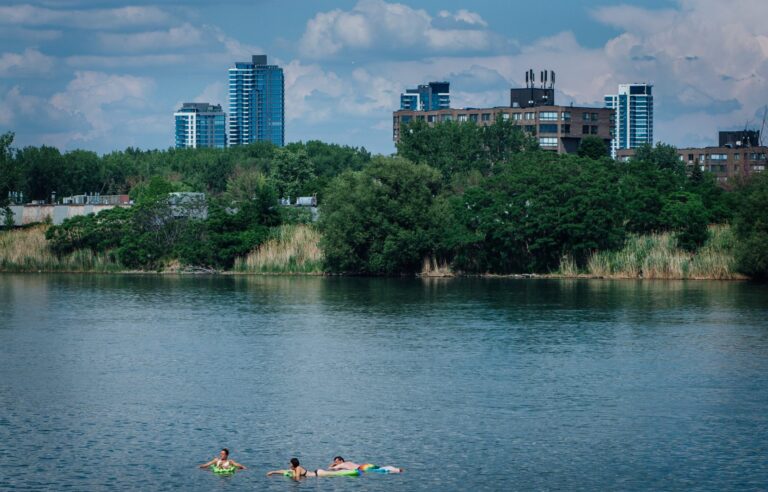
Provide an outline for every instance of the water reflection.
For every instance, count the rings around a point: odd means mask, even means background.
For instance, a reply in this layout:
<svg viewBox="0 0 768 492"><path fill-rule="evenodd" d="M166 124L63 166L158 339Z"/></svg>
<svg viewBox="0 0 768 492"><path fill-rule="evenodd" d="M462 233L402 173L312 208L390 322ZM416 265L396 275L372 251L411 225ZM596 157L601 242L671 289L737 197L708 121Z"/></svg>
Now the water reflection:
<svg viewBox="0 0 768 492"><path fill-rule="evenodd" d="M324 466L333 455L406 466L408 474L323 482L320 487L344 490L670 489L702 485L713 489L754 488L768 481L766 463L768 384L768 291L765 286L736 282L701 282L478 279L389 279L237 276L215 277L168 276L0 275L0 442L0 468L38 471L0 476L0 488L149 489L239 489L284 490L286 483L261 476L296 455L310 467ZM232 448L234 457L256 470L223 480L193 468L223 444ZM83 456L98 456L104 464L100 471L81 465ZM294 486L317 488L317 481Z"/></svg>

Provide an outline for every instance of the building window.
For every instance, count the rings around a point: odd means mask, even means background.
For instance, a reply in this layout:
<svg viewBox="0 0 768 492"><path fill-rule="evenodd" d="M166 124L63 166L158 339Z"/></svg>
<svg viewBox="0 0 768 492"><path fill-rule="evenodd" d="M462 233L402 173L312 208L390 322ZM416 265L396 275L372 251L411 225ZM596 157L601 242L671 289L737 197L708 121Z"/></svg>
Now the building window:
<svg viewBox="0 0 768 492"><path fill-rule="evenodd" d="M539 138L539 143L541 147L557 147L558 145L558 139L555 137L543 137Z"/></svg>
<svg viewBox="0 0 768 492"><path fill-rule="evenodd" d="M534 120L535 118L535 113L531 112L526 112L525 115L525 120Z"/></svg>
<svg viewBox="0 0 768 492"><path fill-rule="evenodd" d="M417 115L417 120L422 121L426 120L425 119L423 115L419 115L418 117Z"/></svg>
<svg viewBox="0 0 768 492"><path fill-rule="evenodd" d="M692 154L688 154L688 160L689 162L693 162L694 158L694 155Z"/></svg>
<svg viewBox="0 0 768 492"><path fill-rule="evenodd" d="M459 114L458 117L458 121L461 122L466 122L467 120L467 115L465 114Z"/></svg>
<svg viewBox="0 0 768 492"><path fill-rule="evenodd" d="M570 121L571 119L571 113L569 112L562 112L562 120L565 121Z"/></svg>
<svg viewBox="0 0 768 492"><path fill-rule="evenodd" d="M591 128L591 134L595 135L598 134L598 126L596 125L592 125Z"/></svg>
<svg viewBox="0 0 768 492"><path fill-rule="evenodd" d="M469 120L473 122L477 122L478 120L478 114L470 114L469 116Z"/></svg>
<svg viewBox="0 0 768 492"><path fill-rule="evenodd" d="M590 114L588 113L582 113L583 121L590 121Z"/></svg>
<svg viewBox="0 0 768 492"><path fill-rule="evenodd" d="M502 116L503 121L505 121L509 120L509 114L507 113L503 113ZM519 116L519 114L514 115L517 116ZM520 118L515 118L516 120Z"/></svg>
<svg viewBox="0 0 768 492"><path fill-rule="evenodd" d="M540 112L539 115L539 120L542 121L557 121L558 117L558 113L556 112Z"/></svg>
<svg viewBox="0 0 768 492"><path fill-rule="evenodd" d="M592 121L598 121L598 113L590 113L591 122Z"/></svg>
<svg viewBox="0 0 768 492"><path fill-rule="evenodd" d="M481 120L484 122L490 121L490 118L491 114L489 113L483 113L481 117Z"/></svg>
<svg viewBox="0 0 768 492"><path fill-rule="evenodd" d="M711 160L719 161L723 161L727 160L727 154L711 154L710 157Z"/></svg>
<svg viewBox="0 0 768 492"><path fill-rule="evenodd" d="M452 115L448 114L444 115L442 115L442 120L440 121L447 122L452 121Z"/></svg>
<svg viewBox="0 0 768 492"><path fill-rule="evenodd" d="M740 159L740 155L739 153L735 153L734 155L733 153L733 160L735 161L739 161Z"/></svg>
<svg viewBox="0 0 768 492"><path fill-rule="evenodd" d="M522 114L520 113L513 113L513 121L520 121L522 118ZM505 114L505 115L509 116L506 114Z"/></svg>
<svg viewBox="0 0 768 492"><path fill-rule="evenodd" d="M436 116L434 115L428 115L427 118L428 123L434 123L436 120Z"/></svg>
<svg viewBox="0 0 768 492"><path fill-rule="evenodd" d="M542 133L557 133L558 128L558 124L540 124L539 127L539 132Z"/></svg>
<svg viewBox="0 0 768 492"><path fill-rule="evenodd" d="M590 132L590 126L588 125L583 125L582 128L582 133L585 134L589 134Z"/></svg>
<svg viewBox="0 0 768 492"><path fill-rule="evenodd" d="M570 130L571 126L570 124L565 124L561 125L561 132L565 134L570 134Z"/></svg>
<svg viewBox="0 0 768 492"><path fill-rule="evenodd" d="M750 160L765 160L765 154L763 153L750 153L750 157L749 155Z"/></svg>
<svg viewBox="0 0 768 492"><path fill-rule="evenodd" d="M524 128L527 133L534 135L536 134L536 129L535 125L526 125Z"/></svg>

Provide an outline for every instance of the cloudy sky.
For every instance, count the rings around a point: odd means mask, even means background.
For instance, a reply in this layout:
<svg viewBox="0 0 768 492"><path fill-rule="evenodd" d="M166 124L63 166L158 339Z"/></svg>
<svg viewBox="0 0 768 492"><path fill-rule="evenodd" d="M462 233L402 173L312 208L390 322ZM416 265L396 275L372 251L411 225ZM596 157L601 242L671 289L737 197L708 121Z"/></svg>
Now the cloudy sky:
<svg viewBox="0 0 768 492"><path fill-rule="evenodd" d="M655 84L656 139L679 146L715 144L717 130L761 126L768 93L768 0L650 0L629 2L556 0L546 2L481 0L406 0L400 3L383 0L189 0L181 2L46 0L15 4L10 0L0 0L0 132L15 131L17 146L49 144L65 149L82 148L105 152L127 147L166 148L173 144L173 112L185 101L226 102L227 69L237 60L249 60L251 54L267 53L271 62L284 66L286 81L286 142L313 139L359 146L381 153L393 152L391 120L402 90L430 80L450 80L452 107L508 105L508 88L522 85L526 69L557 71L557 103L602 106L602 97L623 82L646 81Z"/></svg>

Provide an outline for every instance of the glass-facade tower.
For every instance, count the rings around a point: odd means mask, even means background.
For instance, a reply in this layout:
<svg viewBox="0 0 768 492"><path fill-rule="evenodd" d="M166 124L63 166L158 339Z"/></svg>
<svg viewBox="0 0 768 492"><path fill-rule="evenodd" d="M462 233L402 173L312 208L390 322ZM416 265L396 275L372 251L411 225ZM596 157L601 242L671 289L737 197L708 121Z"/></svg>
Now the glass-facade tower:
<svg viewBox="0 0 768 492"><path fill-rule="evenodd" d="M634 149L646 144L653 144L653 102L652 85L643 83L636 83L632 84L620 84L618 93L614 95L606 95L604 99L606 108L615 109L615 121L611 144L611 154L615 158L617 149Z"/></svg>
<svg viewBox="0 0 768 492"><path fill-rule="evenodd" d="M416 89L406 89L406 93L401 93L401 110L426 111L445 109L449 109L450 105L449 82L429 82L431 83L419 85Z"/></svg>
<svg viewBox="0 0 768 492"><path fill-rule="evenodd" d="M247 144L256 141L268 141L278 146L284 146L285 113L284 108L284 75L281 67L274 65L267 65L267 55L254 55L251 62L236 62L234 67L229 69L229 104L230 108L229 129L229 145Z"/></svg>
<svg viewBox="0 0 768 492"><path fill-rule="evenodd" d="M226 116L220 105L212 105L208 103L183 103L182 108L174 113L175 123L175 148L223 148L227 147L226 124Z"/></svg>

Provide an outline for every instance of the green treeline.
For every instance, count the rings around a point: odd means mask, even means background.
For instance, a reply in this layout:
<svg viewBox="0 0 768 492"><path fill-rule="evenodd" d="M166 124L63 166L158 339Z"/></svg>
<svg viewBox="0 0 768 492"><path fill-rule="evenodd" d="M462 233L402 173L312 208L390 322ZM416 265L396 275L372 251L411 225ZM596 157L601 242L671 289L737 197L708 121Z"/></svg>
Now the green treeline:
<svg viewBox="0 0 768 492"><path fill-rule="evenodd" d="M585 138L578 154L560 155L538 149L537 143L512 122L499 119L491 126L449 122L430 127L418 120L402 128L396 156L372 156L363 149L313 142L291 144L281 149L262 143L222 150L123 151L101 156L81 150L64 154L50 147L11 149L13 135L7 133L0 142L0 200L11 191L23 191L27 199L46 199L53 190L59 197L92 190L104 194L129 193L137 205L74 219L47 230L51 250L59 256L82 250L105 255L129 269L160 269L172 262L219 269L243 269L246 264L266 264L252 254L259 245L269 245L270 257L280 257L277 247L292 242L283 238L288 225L311 223L307 213L277 205L280 197L317 194L320 207L319 233L302 235L318 240L325 271L352 274L383 275L415 274L427 263L466 273L546 273L567 270L573 273L616 263L608 254L638 243L643 236L663 234L683 256L711 250L712 224L732 224L738 269L751 277L764 277L768 269L768 175L758 175L726 192L709 175L696 168L689 174L671 146L644 147L629 163L610 160L604 143L598 138ZM170 191L206 192L208 218L183 213L167 198Z"/></svg>

